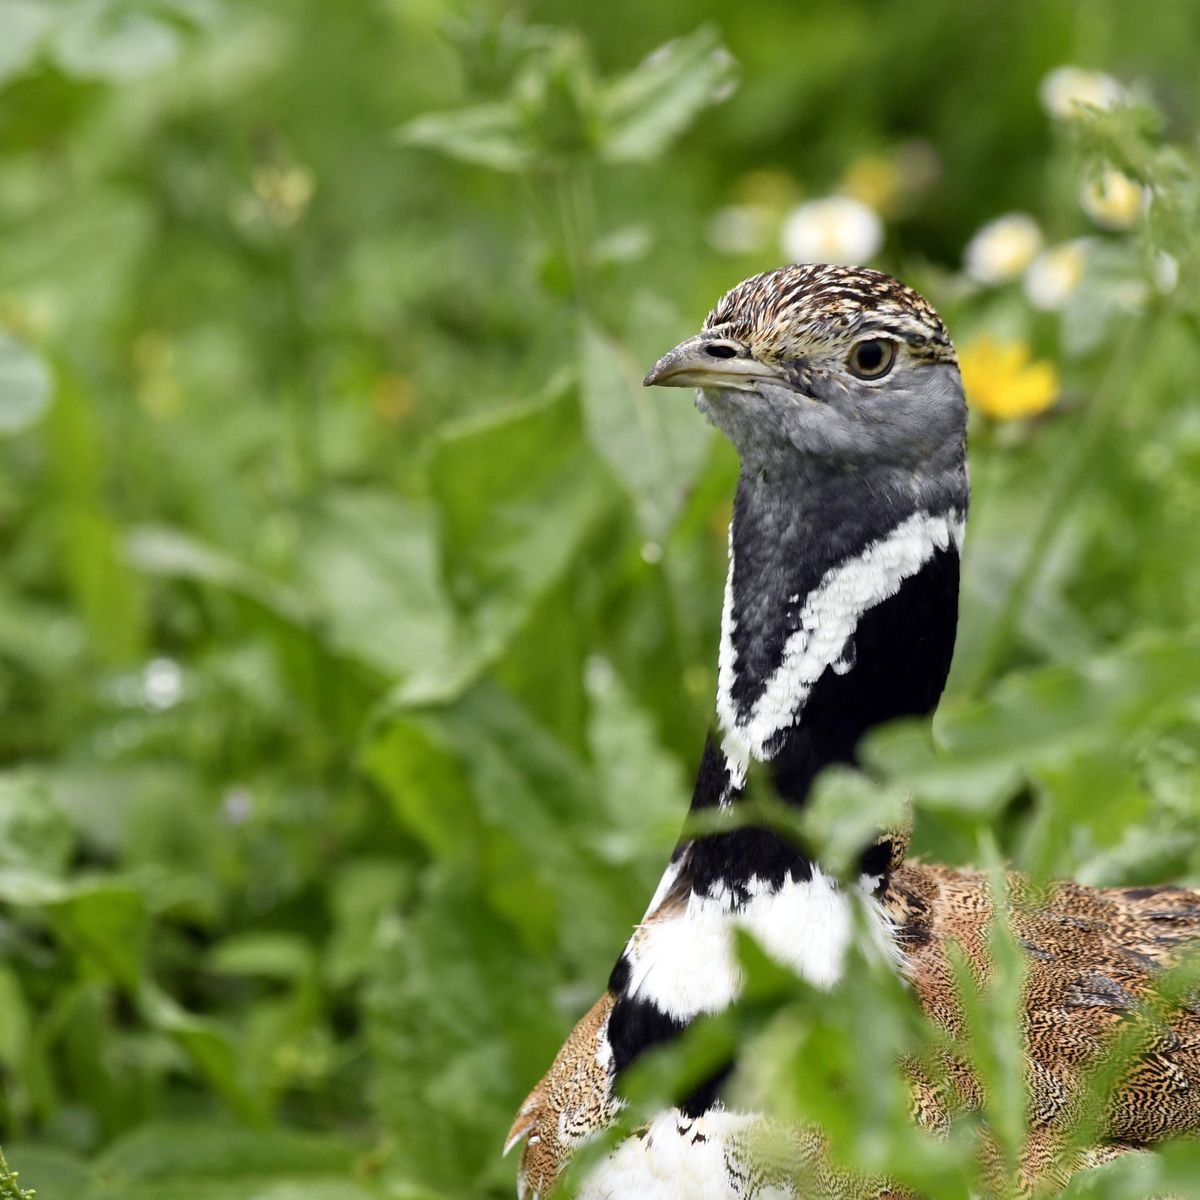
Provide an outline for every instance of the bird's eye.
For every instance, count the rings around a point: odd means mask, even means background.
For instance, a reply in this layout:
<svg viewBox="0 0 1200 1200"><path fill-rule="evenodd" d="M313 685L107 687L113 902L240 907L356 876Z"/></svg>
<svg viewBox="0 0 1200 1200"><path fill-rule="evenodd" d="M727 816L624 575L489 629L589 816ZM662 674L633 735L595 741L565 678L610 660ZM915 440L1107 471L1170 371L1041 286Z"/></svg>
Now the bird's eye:
<svg viewBox="0 0 1200 1200"><path fill-rule="evenodd" d="M861 379L870 380L879 379L888 373L894 364L896 353L896 343L890 340L878 338L873 338L859 342L851 349L847 363L850 372Z"/></svg>
<svg viewBox="0 0 1200 1200"><path fill-rule="evenodd" d="M735 342L722 340L710 342L705 345L705 352L712 357L722 359L730 359L738 355L740 347Z"/></svg>

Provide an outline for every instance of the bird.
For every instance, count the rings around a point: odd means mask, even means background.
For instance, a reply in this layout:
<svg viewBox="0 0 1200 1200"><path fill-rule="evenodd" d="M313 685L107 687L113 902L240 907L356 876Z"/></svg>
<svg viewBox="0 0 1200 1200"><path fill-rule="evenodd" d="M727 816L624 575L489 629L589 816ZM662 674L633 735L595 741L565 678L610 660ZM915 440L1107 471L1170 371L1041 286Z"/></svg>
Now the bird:
<svg viewBox="0 0 1200 1200"><path fill-rule="evenodd" d="M765 773L783 804L803 807L819 772L835 764L853 765L864 733L898 717L931 719L948 677L957 627L960 560L969 501L965 399L954 346L942 319L923 296L889 275L864 267L794 263L747 279L720 298L697 333L668 352L648 372L645 385L694 389L696 407L733 445L739 456L722 611L714 721L703 746L691 803L692 814L733 812L749 798L751 774ZM1065 1135L1090 1072L1116 1030L1143 1016L1163 971L1200 932L1200 896L1174 887L1092 889L1066 881L1035 888L1013 873L999 892L992 874L908 859L909 826L885 830L861 852L856 879L846 883L777 829L749 821L682 835L645 913L617 959L604 993L575 1028L516 1116L504 1151L523 1142L518 1178L519 1198L545 1198L575 1153L623 1112L619 1078L647 1049L677 1037L697 1017L729 1008L741 991L735 932L748 931L769 956L818 988L836 988L853 940L861 938L907 982L929 1022L953 1035L964 1027L950 945L959 946L974 977L987 977L992 912L1002 906L1025 962L1022 1008L1029 1133L1018 1171L1025 1191L1065 1184L1077 1170L1200 1128L1200 1007L1185 1005L1165 1016L1116 1089L1092 1144L1075 1149ZM577 1194L587 1200L774 1199L798 1194L787 1176L754 1160L755 1115L727 1107L717 1077L622 1141L589 1169ZM969 1064L949 1057L941 1084L908 1065L914 1120L935 1135L944 1133L957 1113L982 1107L983 1088ZM809 1170L804 1196L899 1200L911 1193L885 1179L856 1176L825 1162L821 1132L795 1130L791 1150Z"/></svg>

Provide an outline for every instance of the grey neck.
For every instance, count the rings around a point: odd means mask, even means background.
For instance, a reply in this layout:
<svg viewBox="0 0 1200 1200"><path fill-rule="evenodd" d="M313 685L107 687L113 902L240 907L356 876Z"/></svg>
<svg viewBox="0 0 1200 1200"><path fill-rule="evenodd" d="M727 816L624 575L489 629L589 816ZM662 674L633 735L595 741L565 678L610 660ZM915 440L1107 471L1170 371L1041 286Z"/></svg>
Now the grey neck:
<svg viewBox="0 0 1200 1200"><path fill-rule="evenodd" d="M931 708L944 683L956 620L958 552L967 505L966 463L960 453L950 464L923 472L866 462L844 466L823 460L794 460L787 473L742 467L735 501L722 631L717 714L731 797L739 790L751 761L791 764L798 752L805 761L790 798L799 800L821 764L847 759L864 730L879 721ZM912 661L914 646L932 651Z"/></svg>

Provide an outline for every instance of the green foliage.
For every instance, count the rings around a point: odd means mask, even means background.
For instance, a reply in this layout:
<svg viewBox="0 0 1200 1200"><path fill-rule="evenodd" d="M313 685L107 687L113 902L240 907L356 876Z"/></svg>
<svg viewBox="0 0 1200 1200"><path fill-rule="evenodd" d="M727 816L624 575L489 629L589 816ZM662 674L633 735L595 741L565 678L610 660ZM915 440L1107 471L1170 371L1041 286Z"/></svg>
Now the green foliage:
<svg viewBox="0 0 1200 1200"><path fill-rule="evenodd" d="M1033 420L972 419L973 504L955 674L935 731L883 730L867 748L868 774L830 773L799 831L837 865L912 795L920 853L1108 884L1200 879L1200 417L1200 251L1196 5L951 4L574 5L540 0L523 16L426 0L344 5L258 0L0 0L0 945L0 1137L24 1184L53 1200L509 1196L513 1165L497 1157L512 1112L601 987L676 838L711 701L733 458L681 396L642 393L639 378L735 280L784 260L779 230L798 201L843 190L874 206L887 228L879 262L931 293L966 354L983 333L1060 364L1061 401ZM910 1126L899 1055L934 1064L944 1047L882 965L858 957L837 996L802 987L745 944L747 1002L653 1058L631 1083L631 1120L741 1045L744 1098L786 1121L821 1121L837 1159L949 1198L979 1191L972 1127L936 1144ZM1020 960L999 926L995 979L963 988L968 1055L989 1084L988 1118L1010 1164L1024 1136L1016 1024ZM1034 305L1018 279L986 286L959 271L965 242L1007 209L1030 211L1051 241L1088 236L1085 276L1057 308ZM1094 1171L1073 1196L1186 1191L1198 1168L1193 1144ZM1126 105L1054 120L1038 104L1039 80L1075 61L1129 82ZM1095 226L1078 199L1108 164L1147 191L1117 229ZM0 1159L0 1194L22 1194Z"/></svg>

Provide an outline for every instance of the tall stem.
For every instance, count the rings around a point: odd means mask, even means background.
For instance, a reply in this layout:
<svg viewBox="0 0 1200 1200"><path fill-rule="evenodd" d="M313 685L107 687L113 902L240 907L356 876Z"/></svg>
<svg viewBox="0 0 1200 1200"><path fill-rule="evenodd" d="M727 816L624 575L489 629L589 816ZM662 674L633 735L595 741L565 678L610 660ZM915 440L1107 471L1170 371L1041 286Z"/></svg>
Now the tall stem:
<svg viewBox="0 0 1200 1200"><path fill-rule="evenodd" d="M1160 306L1128 325L1083 421L1073 455L1051 481L1038 524L978 659L967 692L977 695L988 682L1009 646L1014 628L1070 511L1082 494L1092 457L1111 426L1125 396L1125 386L1133 359L1154 354L1163 330L1170 324Z"/></svg>
<svg viewBox="0 0 1200 1200"><path fill-rule="evenodd" d="M585 184L580 166L573 162L567 162L556 169L554 177L555 196L565 253L576 300L586 315L595 317L591 254L593 235Z"/></svg>

